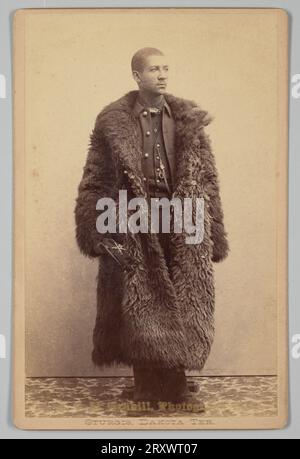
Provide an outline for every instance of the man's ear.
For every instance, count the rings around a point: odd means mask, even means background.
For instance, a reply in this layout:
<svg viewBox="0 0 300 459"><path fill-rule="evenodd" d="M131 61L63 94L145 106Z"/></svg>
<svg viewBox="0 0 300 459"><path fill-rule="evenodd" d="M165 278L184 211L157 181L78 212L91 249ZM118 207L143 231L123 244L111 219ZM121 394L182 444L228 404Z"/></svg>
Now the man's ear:
<svg viewBox="0 0 300 459"><path fill-rule="evenodd" d="M137 72L136 70L132 72L132 75L137 84L138 84L142 81L141 80L138 70Z"/></svg>

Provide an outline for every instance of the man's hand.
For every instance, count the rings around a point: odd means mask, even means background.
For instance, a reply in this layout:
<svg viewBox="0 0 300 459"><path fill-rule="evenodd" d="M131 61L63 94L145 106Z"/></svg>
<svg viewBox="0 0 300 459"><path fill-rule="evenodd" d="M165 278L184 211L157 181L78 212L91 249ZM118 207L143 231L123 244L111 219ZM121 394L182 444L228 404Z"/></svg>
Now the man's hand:
<svg viewBox="0 0 300 459"><path fill-rule="evenodd" d="M125 264L125 249L123 245L119 243L117 243L114 239L110 238L105 238L104 240L97 245L97 251L99 255L104 254L109 254L119 265L123 267Z"/></svg>

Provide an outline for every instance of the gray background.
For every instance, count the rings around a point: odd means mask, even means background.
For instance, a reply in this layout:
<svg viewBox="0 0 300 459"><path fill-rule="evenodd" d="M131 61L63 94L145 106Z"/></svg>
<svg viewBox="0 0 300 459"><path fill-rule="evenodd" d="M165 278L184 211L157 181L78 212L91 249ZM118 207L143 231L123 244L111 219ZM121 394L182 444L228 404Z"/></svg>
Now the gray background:
<svg viewBox="0 0 300 459"><path fill-rule="evenodd" d="M7 80L7 99L0 99L1 138L0 173L0 200L2 212L0 230L0 260L1 266L0 273L0 334L6 335L7 353L6 359L0 359L1 390L0 395L0 438L80 438L110 438L114 437L135 438L139 436L143 438L178 438L178 431L158 431L92 432L32 432L20 431L13 426L11 416L11 271L12 239L11 235L12 203L11 195L12 185L12 125L11 76L11 24L13 11L18 8L67 7L106 7L111 6L109 2L91 1L52 1L15 1L1 2L0 9L0 73L5 75ZM289 274L290 342L293 335L300 333L300 316L296 306L297 302L296 279L297 268L296 261L299 250L299 243L294 235L299 234L299 221L296 217L295 205L297 174L300 159L296 157L300 144L296 129L297 115L296 110L300 111L300 99L290 98L290 137L289 166L290 170L289 187L289 227L290 231L289 254ZM291 51L290 76L300 72L299 49L296 62L297 51L296 44L300 42L300 14L299 1L266 1L254 2L230 1L209 1L185 2L166 1L154 2L143 2L143 6L225 7L276 7L283 8L290 13L290 29ZM299 371L300 360L290 359L290 424L285 430L268 432L264 431L246 432L222 432L180 431L179 436L183 438L298 438L300 431L300 406L299 401L296 397L300 382ZM120 1L114 3L114 7L140 6L140 2L130 2Z"/></svg>

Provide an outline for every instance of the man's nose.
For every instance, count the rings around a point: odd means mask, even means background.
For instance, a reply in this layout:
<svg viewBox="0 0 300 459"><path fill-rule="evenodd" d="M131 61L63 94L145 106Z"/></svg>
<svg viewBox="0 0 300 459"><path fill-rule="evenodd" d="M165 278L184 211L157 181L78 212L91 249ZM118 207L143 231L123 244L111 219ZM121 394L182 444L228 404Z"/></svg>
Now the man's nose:
<svg viewBox="0 0 300 459"><path fill-rule="evenodd" d="M164 72L160 72L158 76L158 77L160 80L164 80L167 79L167 74Z"/></svg>

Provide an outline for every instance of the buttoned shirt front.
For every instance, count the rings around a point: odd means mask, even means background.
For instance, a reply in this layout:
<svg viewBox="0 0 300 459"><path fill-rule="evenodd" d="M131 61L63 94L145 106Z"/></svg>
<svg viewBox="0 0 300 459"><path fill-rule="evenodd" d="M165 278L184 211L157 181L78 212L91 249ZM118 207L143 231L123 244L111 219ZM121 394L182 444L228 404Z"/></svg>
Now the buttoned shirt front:
<svg viewBox="0 0 300 459"><path fill-rule="evenodd" d="M170 191L172 191L175 169L174 144L174 122L170 108L164 97L157 113L153 113L146 105L139 95L134 106L134 115L139 118L140 132L140 137L142 148L142 154L141 163L147 190L150 196L158 197L168 195L169 193L163 177L165 172L165 177Z"/></svg>

